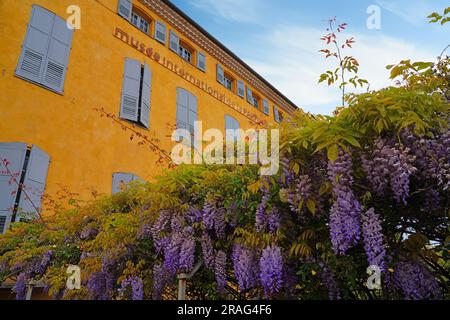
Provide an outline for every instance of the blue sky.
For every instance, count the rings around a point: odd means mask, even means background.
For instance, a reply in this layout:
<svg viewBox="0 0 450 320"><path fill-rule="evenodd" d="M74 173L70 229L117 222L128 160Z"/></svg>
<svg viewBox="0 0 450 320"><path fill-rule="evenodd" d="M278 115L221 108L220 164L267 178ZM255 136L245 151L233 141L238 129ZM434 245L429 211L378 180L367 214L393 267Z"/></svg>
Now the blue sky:
<svg viewBox="0 0 450 320"><path fill-rule="evenodd" d="M420 61L433 61L450 41L450 23L444 26L428 24L426 16L433 11L442 12L450 3L442 0L323 0L319 1L303 0L170 0L252 67L300 107L313 113L330 114L339 102L339 91L335 88L329 88L324 84L317 84L318 76L332 66L317 52L324 46L319 39L324 33L326 19L336 16L339 21L348 23L349 27L345 34L356 39L355 48L347 52L359 60L361 65L360 76L368 80L372 89L377 89L391 84L385 65L396 63L405 58ZM368 8L371 4L380 7L380 16L381 28L377 30L367 28Z"/></svg>

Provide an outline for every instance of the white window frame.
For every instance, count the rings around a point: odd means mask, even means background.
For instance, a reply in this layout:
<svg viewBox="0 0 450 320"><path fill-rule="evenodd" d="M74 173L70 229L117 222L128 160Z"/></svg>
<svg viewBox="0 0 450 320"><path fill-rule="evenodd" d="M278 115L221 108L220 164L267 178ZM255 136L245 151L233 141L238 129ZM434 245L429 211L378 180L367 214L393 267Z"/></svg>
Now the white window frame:
<svg viewBox="0 0 450 320"><path fill-rule="evenodd" d="M184 46L183 45L181 42L179 45L179 51L178 53L181 58L186 61L190 63L193 63L192 59L193 57L193 52Z"/></svg>
<svg viewBox="0 0 450 320"><path fill-rule="evenodd" d="M139 14L134 11L132 11L131 18L131 24L133 25L148 35L150 35L150 22ZM147 29L147 30L142 29L142 25L146 25ZM135 20L136 18L136 22Z"/></svg>

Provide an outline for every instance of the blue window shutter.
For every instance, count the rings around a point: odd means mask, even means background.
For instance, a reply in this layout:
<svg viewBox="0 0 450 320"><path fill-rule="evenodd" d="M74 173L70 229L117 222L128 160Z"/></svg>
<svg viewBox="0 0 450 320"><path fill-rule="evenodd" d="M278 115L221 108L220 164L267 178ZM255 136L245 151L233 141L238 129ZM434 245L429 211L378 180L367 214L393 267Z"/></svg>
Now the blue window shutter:
<svg viewBox="0 0 450 320"><path fill-rule="evenodd" d="M267 100L263 99L263 112L267 115L269 115L269 104Z"/></svg>
<svg viewBox="0 0 450 320"><path fill-rule="evenodd" d="M238 96L242 97L243 99L245 96L245 86L243 81L242 80L238 80L237 83L237 92Z"/></svg>
<svg viewBox="0 0 450 320"><path fill-rule="evenodd" d="M197 54L197 65L198 69L199 69L206 72L206 57L204 53L198 51Z"/></svg>
<svg viewBox="0 0 450 320"><path fill-rule="evenodd" d="M195 127L194 126L194 122L197 121L198 117L198 101L196 96L191 93L189 93L189 103L188 122L188 129L191 135L191 136L193 140L194 135L194 131Z"/></svg>
<svg viewBox="0 0 450 320"><path fill-rule="evenodd" d="M19 188L20 177L22 173L27 150L27 145L24 143L0 143L0 234L4 233L9 227L11 221L14 205L15 207L15 202ZM17 182L13 182L10 173L13 175ZM8 163L7 167L3 164L5 159Z"/></svg>
<svg viewBox="0 0 450 320"><path fill-rule="evenodd" d="M16 69L16 75L20 76L35 82L40 83L44 72L44 66L48 51L55 18L56 15L43 8L33 4L32 12L26 35L25 40L22 46L22 50L18 65Z"/></svg>
<svg viewBox="0 0 450 320"><path fill-rule="evenodd" d="M44 72L42 82L42 84L60 93L64 92L63 91L65 78L67 70L73 35L73 29L68 28L66 21L59 17L55 16L53 29L49 46L48 54L44 66Z"/></svg>
<svg viewBox="0 0 450 320"><path fill-rule="evenodd" d="M187 127L189 120L188 114L189 112L189 93L185 90L181 88L177 88L177 112L176 114L177 128L181 128L181 126L179 125L183 125L182 129L183 128L187 128Z"/></svg>
<svg viewBox="0 0 450 320"><path fill-rule="evenodd" d="M154 35L156 40L164 44L166 43L166 25L163 23L159 21L156 21L155 26L155 35Z"/></svg>
<svg viewBox="0 0 450 320"><path fill-rule="evenodd" d="M253 105L254 103L253 98L253 94L251 89L248 85L246 88L247 94L247 101L251 104Z"/></svg>
<svg viewBox="0 0 450 320"><path fill-rule="evenodd" d="M134 175L131 173L113 173L112 192L112 194L115 194L123 190L124 187L134 180Z"/></svg>
<svg viewBox="0 0 450 320"><path fill-rule="evenodd" d="M149 128L150 109L151 103L150 105L151 95L152 73L147 63L146 65L145 63L144 68L142 87L141 110L140 118L142 125L143 125L147 128Z"/></svg>
<svg viewBox="0 0 450 320"><path fill-rule="evenodd" d="M225 126L226 130L225 134L226 138L226 141L230 141L234 140L234 133L229 133L228 130L234 130L234 120L231 116L227 115L225 115Z"/></svg>
<svg viewBox="0 0 450 320"><path fill-rule="evenodd" d="M120 117L127 120L136 121L138 120L138 108L140 87L141 69L141 64L139 61L127 58L126 57L125 64L122 91Z"/></svg>
<svg viewBox="0 0 450 320"><path fill-rule="evenodd" d="M217 64L217 81L222 84L224 84L224 71L221 65L219 64Z"/></svg>
<svg viewBox="0 0 450 320"><path fill-rule="evenodd" d="M132 8L132 4L131 0L119 0L118 3L118 14L124 18L129 21L131 20Z"/></svg>
<svg viewBox="0 0 450 320"><path fill-rule="evenodd" d="M178 54L179 54L179 36L172 30L170 30L169 35L169 47L170 49Z"/></svg>
<svg viewBox="0 0 450 320"><path fill-rule="evenodd" d="M16 221L20 221L20 213L29 213L35 216L37 215L36 208L40 212L42 200L44 194L50 161L49 155L33 144L31 151L26 170L23 188L21 194L19 201L19 215Z"/></svg>

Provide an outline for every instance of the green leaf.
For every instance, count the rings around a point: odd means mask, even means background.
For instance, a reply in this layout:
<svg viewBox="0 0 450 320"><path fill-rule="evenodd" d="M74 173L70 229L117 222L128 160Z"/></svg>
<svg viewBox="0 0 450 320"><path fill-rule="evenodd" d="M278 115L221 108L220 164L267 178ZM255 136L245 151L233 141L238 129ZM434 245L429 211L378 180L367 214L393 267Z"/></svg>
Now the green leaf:
<svg viewBox="0 0 450 320"><path fill-rule="evenodd" d="M333 144L327 148L327 156L329 160L333 162L337 159L338 155L338 146L337 144Z"/></svg>
<svg viewBox="0 0 450 320"><path fill-rule="evenodd" d="M356 147L361 148L361 147L360 143L353 137L351 136L348 136L344 137L345 140L353 146Z"/></svg>
<svg viewBox="0 0 450 320"><path fill-rule="evenodd" d="M306 203L306 205L309 211L314 215L316 212L316 204L314 200L310 199L308 199Z"/></svg>

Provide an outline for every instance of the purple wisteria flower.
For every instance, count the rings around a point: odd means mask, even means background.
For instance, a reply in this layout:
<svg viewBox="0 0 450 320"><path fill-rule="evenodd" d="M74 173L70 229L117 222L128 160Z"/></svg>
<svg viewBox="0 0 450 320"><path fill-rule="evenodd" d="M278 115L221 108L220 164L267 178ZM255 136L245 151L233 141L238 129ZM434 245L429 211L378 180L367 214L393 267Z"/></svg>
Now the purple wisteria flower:
<svg viewBox="0 0 450 320"><path fill-rule="evenodd" d="M233 248L232 257L234 275L239 285L239 289L243 291L251 288L255 286L257 282L259 270L258 262L255 251L247 248L240 244L235 244Z"/></svg>
<svg viewBox="0 0 450 320"><path fill-rule="evenodd" d="M375 209L371 208L362 214L362 228L364 247L368 260L369 265L375 265L379 267L382 271L386 270L385 262L384 257L385 259L386 252L383 237L381 224L379 215L375 213Z"/></svg>
<svg viewBox="0 0 450 320"><path fill-rule="evenodd" d="M358 242L361 236L360 214L362 209L351 188L353 182L352 169L352 160L350 155L340 150L336 162L328 162L328 176L332 184L335 200L330 211L330 234L331 240L335 254L345 254L347 250Z"/></svg>
<svg viewBox="0 0 450 320"><path fill-rule="evenodd" d="M118 290L118 291L121 296L128 299L130 298L133 300L143 300L144 297L144 293L143 282L141 278L134 276L130 277L128 277L120 283L122 284Z"/></svg>
<svg viewBox="0 0 450 320"><path fill-rule="evenodd" d="M214 262L215 258L213 245L211 239L207 233L205 231L202 236L201 241L201 245L202 251L203 261L205 265L208 269L213 270L214 268Z"/></svg>
<svg viewBox="0 0 450 320"><path fill-rule="evenodd" d="M337 284L336 277L334 273L327 264L326 264L322 261L318 262L320 269L318 273L318 275L322 282L324 284L328 291L328 295L330 300L340 300L341 296L339 288Z"/></svg>
<svg viewBox="0 0 450 320"><path fill-rule="evenodd" d="M274 245L266 247L263 251L260 260L260 281L263 287L265 296L270 297L279 292L282 287L283 281L283 260L281 250L278 246Z"/></svg>
<svg viewBox="0 0 450 320"><path fill-rule="evenodd" d="M214 270L217 284L219 293L223 293L224 292L227 280L226 275L226 267L227 259L225 251L219 250L216 255L215 260L215 268Z"/></svg>

